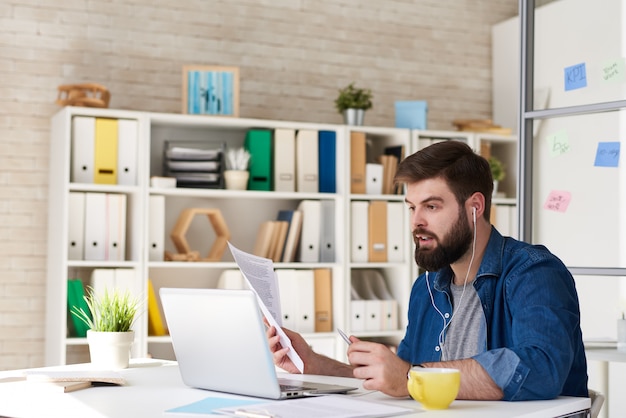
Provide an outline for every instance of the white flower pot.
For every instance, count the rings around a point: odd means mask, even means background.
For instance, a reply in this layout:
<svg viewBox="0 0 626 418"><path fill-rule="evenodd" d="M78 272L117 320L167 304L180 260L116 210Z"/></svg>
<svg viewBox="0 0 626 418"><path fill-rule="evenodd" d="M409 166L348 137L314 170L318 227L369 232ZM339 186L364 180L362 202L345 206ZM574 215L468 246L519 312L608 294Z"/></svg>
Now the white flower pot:
<svg viewBox="0 0 626 418"><path fill-rule="evenodd" d="M87 333L91 362L94 366L104 369L123 369L128 367L130 356L130 349L134 340L135 335L134 331L122 332L101 332L88 330Z"/></svg>
<svg viewBox="0 0 626 418"><path fill-rule="evenodd" d="M246 190L249 177L249 172L246 170L224 170L224 176L226 189L235 190Z"/></svg>

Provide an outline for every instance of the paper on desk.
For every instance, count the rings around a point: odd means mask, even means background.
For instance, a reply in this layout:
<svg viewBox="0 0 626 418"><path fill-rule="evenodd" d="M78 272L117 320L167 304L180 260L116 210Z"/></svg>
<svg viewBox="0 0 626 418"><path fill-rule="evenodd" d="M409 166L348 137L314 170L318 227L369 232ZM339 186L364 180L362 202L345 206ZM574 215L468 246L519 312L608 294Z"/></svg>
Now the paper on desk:
<svg viewBox="0 0 626 418"><path fill-rule="evenodd" d="M228 242L229 247L234 259L247 282L249 286L255 293L259 302L260 307L268 323L276 328L282 347L289 347L288 356L292 362L302 374L304 370L304 365L302 360L293 347L290 340L282 329L282 316L280 306L280 298L278 290L277 280L272 261L273 260L247 253L237 248Z"/></svg>
<svg viewBox="0 0 626 418"><path fill-rule="evenodd" d="M275 401L243 406L235 406L216 409L212 412L232 416L277 417L284 418L317 418L322 416L326 418L364 418L387 417L415 412L415 410L382 403L376 403L339 395L330 395L307 398L295 399L287 401Z"/></svg>
<svg viewBox="0 0 626 418"><path fill-rule="evenodd" d="M229 407L244 407L250 404L259 404L258 400L250 400L231 398L209 397L199 401L178 407L173 408L165 411L166 414L182 415L193 414L202 414L213 415L214 410Z"/></svg>

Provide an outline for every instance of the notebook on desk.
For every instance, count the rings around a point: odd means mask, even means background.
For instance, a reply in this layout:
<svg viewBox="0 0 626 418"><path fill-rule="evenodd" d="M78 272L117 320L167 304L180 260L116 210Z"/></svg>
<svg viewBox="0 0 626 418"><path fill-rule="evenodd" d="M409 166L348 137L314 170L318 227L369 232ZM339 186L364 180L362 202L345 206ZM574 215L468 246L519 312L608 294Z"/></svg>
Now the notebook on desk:
<svg viewBox="0 0 626 418"><path fill-rule="evenodd" d="M160 288L160 294L166 320L172 340L173 347L183 382L191 387L242 395L275 399L283 399L334 393L345 393L357 387L331 385L278 378L267 341L262 317L255 294L251 290L188 289Z"/></svg>

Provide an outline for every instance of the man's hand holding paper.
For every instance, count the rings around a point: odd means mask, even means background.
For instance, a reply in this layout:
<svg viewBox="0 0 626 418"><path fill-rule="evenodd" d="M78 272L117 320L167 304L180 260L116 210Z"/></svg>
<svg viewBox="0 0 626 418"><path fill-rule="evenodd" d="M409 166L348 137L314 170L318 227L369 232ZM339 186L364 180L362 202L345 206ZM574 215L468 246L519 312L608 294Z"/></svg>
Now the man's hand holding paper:
<svg viewBox="0 0 626 418"><path fill-rule="evenodd" d="M304 367L303 361L298 354L293 348L290 340L284 332L282 328L282 317L280 305L280 299L277 282L272 260L247 253L236 248L229 242L228 244L231 252L250 289L254 291L257 297L259 304L268 324L275 327L282 346L290 348L287 354L289 358L300 372L303 373Z"/></svg>

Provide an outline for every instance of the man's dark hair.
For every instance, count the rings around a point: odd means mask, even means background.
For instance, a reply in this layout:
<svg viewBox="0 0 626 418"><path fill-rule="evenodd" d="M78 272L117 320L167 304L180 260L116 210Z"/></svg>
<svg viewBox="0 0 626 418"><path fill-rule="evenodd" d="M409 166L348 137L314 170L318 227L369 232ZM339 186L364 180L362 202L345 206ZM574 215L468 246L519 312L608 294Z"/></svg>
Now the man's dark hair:
<svg viewBox="0 0 626 418"><path fill-rule="evenodd" d="M493 180L488 161L483 157L477 154L466 144L460 141L452 140L446 140L429 146L407 157L399 164L394 180L395 184L405 183L409 184L428 179L441 178L445 181L455 196L459 205L463 206L465 202L474 192L481 192L485 198L485 207L484 216L488 221L490 217L491 200L493 191Z"/></svg>

